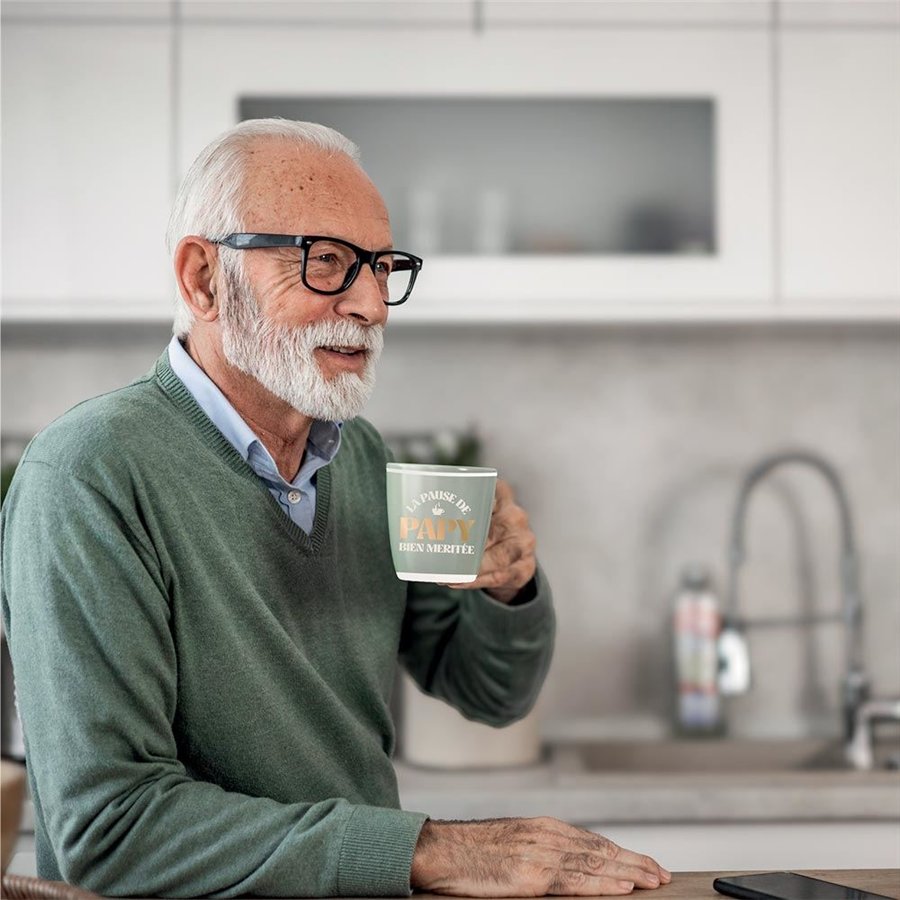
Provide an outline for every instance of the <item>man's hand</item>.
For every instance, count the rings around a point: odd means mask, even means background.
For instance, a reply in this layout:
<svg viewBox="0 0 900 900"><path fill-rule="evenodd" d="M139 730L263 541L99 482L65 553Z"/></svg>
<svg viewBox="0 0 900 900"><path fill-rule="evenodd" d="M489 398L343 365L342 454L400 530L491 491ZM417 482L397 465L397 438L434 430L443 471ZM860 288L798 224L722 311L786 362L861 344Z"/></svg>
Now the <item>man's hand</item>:
<svg viewBox="0 0 900 900"><path fill-rule="evenodd" d="M649 857L626 850L601 836L548 817L528 819L501 819L465 822L425 821L414 854L410 878L413 889L435 893L474 897L527 897L551 895L620 895L630 893L634 887L649 889L671 881L671 874Z"/></svg>
<svg viewBox="0 0 900 900"><path fill-rule="evenodd" d="M510 603L534 577L536 567L535 551L536 539L529 526L527 514L515 501L512 490L507 482L497 479L491 521L483 557L476 580L465 584L447 585L459 589L482 589L499 602Z"/></svg>

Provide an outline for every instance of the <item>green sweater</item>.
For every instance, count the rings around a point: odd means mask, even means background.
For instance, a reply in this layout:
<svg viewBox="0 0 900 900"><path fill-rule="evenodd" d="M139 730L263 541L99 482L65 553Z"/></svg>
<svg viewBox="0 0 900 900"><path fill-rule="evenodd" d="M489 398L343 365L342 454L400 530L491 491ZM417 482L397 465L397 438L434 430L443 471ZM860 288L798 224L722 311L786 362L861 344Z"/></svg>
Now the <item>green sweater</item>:
<svg viewBox="0 0 900 900"><path fill-rule="evenodd" d="M550 662L554 621L549 591L540 571L535 599L508 607L477 591L458 592L399 581L393 573L386 527L384 445L374 428L360 418L346 424L337 459L318 473L316 521L311 537L293 524L249 466L202 412L162 354L151 373L127 387L76 406L34 439L23 458L3 509L2 592L4 622L14 665L36 821L38 872L110 895L305 896L407 894L412 854L426 814L401 811L391 757L396 740L389 705L397 656L423 689L452 703L467 717L499 726L524 716L532 706Z"/></svg>

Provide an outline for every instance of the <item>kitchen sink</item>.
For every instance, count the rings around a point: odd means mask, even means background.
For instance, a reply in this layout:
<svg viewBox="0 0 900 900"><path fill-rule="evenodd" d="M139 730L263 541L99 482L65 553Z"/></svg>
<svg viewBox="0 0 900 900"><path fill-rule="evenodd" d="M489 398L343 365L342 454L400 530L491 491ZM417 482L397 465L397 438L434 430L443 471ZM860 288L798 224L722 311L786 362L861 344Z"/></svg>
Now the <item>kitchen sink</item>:
<svg viewBox="0 0 900 900"><path fill-rule="evenodd" d="M554 761L567 773L626 773L735 774L739 773L846 770L850 768L845 760L843 744L834 739L760 740L709 738L705 739L678 739L654 741L613 741L559 744L553 750ZM896 743L876 745L876 768L885 769L898 754L900 747Z"/></svg>

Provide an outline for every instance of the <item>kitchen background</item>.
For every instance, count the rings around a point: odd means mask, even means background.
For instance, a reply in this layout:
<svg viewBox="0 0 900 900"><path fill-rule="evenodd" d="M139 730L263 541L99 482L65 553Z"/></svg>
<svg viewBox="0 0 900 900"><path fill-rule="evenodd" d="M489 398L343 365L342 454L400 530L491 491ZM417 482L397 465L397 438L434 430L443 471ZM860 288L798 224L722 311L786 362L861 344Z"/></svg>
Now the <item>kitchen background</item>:
<svg viewBox="0 0 900 900"><path fill-rule="evenodd" d="M15 458L28 437L78 401L125 383L147 369L167 342L172 291L162 239L174 187L201 146L241 117L273 114L326 120L355 138L391 203L399 244L427 257L421 283L408 305L392 311L378 385L365 415L388 435L474 431L484 463L498 466L528 510L558 609L557 651L534 721L546 740L662 739L671 734L675 705L671 608L684 566L707 566L720 599L725 592L731 519L741 479L752 464L776 449L808 449L835 465L848 492L861 562L865 666L875 696L900 695L900 2L829 2L503 2L29 2L2 4L3 247L2 428L4 462ZM740 609L748 618L835 612L841 604L837 507L819 472L785 465L758 487L749 509ZM829 625L749 630L753 688L724 704L728 735L752 739L838 737L845 634ZM857 837L890 848L900 829L895 816L840 810L829 819L888 820L891 830ZM441 809L441 773L418 773L406 795ZM604 823L603 804L581 821ZM476 802L450 811L476 815ZM654 825L622 814L612 821Z"/></svg>

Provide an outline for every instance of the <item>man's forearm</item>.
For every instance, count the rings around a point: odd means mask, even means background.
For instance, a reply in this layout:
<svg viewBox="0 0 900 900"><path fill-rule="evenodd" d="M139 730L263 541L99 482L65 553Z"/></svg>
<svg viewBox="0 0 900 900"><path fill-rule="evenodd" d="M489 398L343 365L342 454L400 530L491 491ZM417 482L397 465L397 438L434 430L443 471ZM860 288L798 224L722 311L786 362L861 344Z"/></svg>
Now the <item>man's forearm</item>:
<svg viewBox="0 0 900 900"><path fill-rule="evenodd" d="M534 703L548 669L552 653L555 621L550 590L543 572L539 570L535 581L536 595L530 602L512 606L494 600L480 591L454 591L418 584L410 586L401 647L401 659L408 671L423 690L446 701L471 719L496 726L503 726L525 715Z"/></svg>

